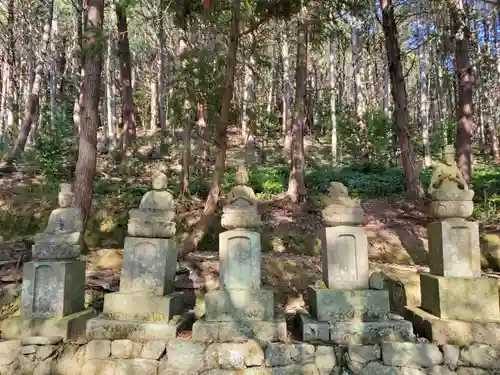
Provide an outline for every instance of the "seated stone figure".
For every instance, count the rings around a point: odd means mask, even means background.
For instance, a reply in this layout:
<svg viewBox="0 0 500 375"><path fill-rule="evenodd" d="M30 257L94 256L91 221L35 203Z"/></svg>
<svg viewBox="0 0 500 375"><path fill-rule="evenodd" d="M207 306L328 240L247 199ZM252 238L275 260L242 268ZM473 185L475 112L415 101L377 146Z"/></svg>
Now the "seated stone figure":
<svg viewBox="0 0 500 375"><path fill-rule="evenodd" d="M238 169L235 180L236 184L230 191L223 209L223 215L221 219L221 224L225 229L248 228L255 228L261 226L261 219L258 210L258 201L252 188L246 185L249 181L247 169L242 164Z"/></svg>
<svg viewBox="0 0 500 375"><path fill-rule="evenodd" d="M323 219L328 226L351 225L358 225L364 223L364 212L361 206L359 199L351 198L348 195L348 190L342 183L336 182L332 182L328 190L328 197L325 199L327 206L322 212Z"/></svg>
<svg viewBox="0 0 500 375"><path fill-rule="evenodd" d="M471 215L473 210L473 204L472 200L474 196L474 191L469 188L462 174L455 161L454 154L454 150L452 146L447 146L445 153L445 163L437 166L433 172L428 192L432 200L430 207L430 215L436 217L444 218L453 217L467 217Z"/></svg>
<svg viewBox="0 0 500 375"><path fill-rule="evenodd" d="M236 173L235 180L236 185L232 188L228 194L227 201L230 205L235 199L242 197L244 197L252 201L256 204L257 199L253 190L250 186L247 186L248 182L249 182L249 178L247 170L244 165L240 165Z"/></svg>
<svg viewBox="0 0 500 375"><path fill-rule="evenodd" d="M58 202L60 207L52 211L46 228L43 233L35 234L33 250L33 258L38 259L72 259L76 258L80 255L83 227L83 218L79 210L71 206L74 196L72 192L70 184L64 183L60 185L60 191L58 195Z"/></svg>
<svg viewBox="0 0 500 375"><path fill-rule="evenodd" d="M167 189L167 178L164 173L158 172L153 175L152 184L153 190L146 193L142 198L138 209L133 209L129 211L128 231L129 235L138 237L161 238L171 238L175 233L176 225L173 221L175 216L175 202L173 196Z"/></svg>

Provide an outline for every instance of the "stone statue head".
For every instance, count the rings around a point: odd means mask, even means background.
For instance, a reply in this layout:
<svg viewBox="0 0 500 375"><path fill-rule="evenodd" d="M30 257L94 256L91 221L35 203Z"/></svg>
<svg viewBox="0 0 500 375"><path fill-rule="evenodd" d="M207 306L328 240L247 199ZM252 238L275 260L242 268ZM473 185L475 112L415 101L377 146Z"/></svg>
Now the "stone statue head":
<svg viewBox="0 0 500 375"><path fill-rule="evenodd" d="M60 191L58 195L58 203L61 208L66 208L70 207L73 201L74 194L73 193L71 184L67 183L61 183L60 186Z"/></svg>
<svg viewBox="0 0 500 375"><path fill-rule="evenodd" d="M348 190L346 186L339 182L331 182L330 186L328 190L328 194L330 198L348 197Z"/></svg>
<svg viewBox="0 0 500 375"><path fill-rule="evenodd" d="M451 145L447 145L445 149L445 163L450 166L454 165L455 163L455 151L453 146Z"/></svg>
<svg viewBox="0 0 500 375"><path fill-rule="evenodd" d="M243 164L239 166L237 172L236 171L235 181L236 185L247 185L249 181L249 178L248 173L246 168Z"/></svg>
<svg viewBox="0 0 500 375"><path fill-rule="evenodd" d="M153 174L152 179L152 186L154 190L166 190L167 188L167 184L168 180L166 175L163 173L158 171Z"/></svg>

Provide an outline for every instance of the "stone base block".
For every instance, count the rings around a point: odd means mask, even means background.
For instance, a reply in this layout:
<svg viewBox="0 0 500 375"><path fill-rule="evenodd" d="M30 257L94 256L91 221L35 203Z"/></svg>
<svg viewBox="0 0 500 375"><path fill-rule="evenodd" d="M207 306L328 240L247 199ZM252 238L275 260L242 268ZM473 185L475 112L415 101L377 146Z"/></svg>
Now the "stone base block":
<svg viewBox="0 0 500 375"><path fill-rule="evenodd" d="M373 345L389 341L415 341L415 336L413 332L413 328L411 322L403 320L390 320L381 322L350 322L330 323L330 341L336 344L343 345L356 345L360 344L367 345Z"/></svg>
<svg viewBox="0 0 500 375"><path fill-rule="evenodd" d="M15 316L5 319L2 324L2 338L8 339L23 338L34 336L43 336L47 337L56 336L61 336L65 341L74 339L85 332L87 321L95 316L95 310L86 310L60 318L38 319L23 319L19 316Z"/></svg>
<svg viewBox="0 0 500 375"><path fill-rule="evenodd" d="M21 317L24 319L36 319L59 318L77 313L84 309L85 277L85 269L86 265L85 261L33 261L24 264L22 293L21 300Z"/></svg>
<svg viewBox="0 0 500 375"><path fill-rule="evenodd" d="M274 319L274 292L266 289L260 289L258 290L229 290L221 291L219 290L211 291L205 294L206 313L205 318L206 321L224 321L245 320L269 321Z"/></svg>
<svg viewBox="0 0 500 375"><path fill-rule="evenodd" d="M125 237L124 250L124 262L120 282L120 292L164 296L173 292L173 284L175 276L178 252L178 248L174 239L138 237L129 237Z"/></svg>
<svg viewBox="0 0 500 375"><path fill-rule="evenodd" d="M113 319L126 320L140 320L168 322L173 317L177 315L181 315L183 311L183 293L179 292L175 292L167 296L157 296L117 292L105 295L104 302L103 313Z"/></svg>
<svg viewBox="0 0 500 375"><path fill-rule="evenodd" d="M287 329L285 317L280 317L272 321L237 321L209 322L204 319L197 320L193 325L192 330L192 339L197 341L210 342L208 341L229 342L242 341L252 339L261 342L266 342L286 341L287 337Z"/></svg>
<svg viewBox="0 0 500 375"><path fill-rule="evenodd" d="M328 342L330 338L330 327L328 322L322 322L312 319L309 315L301 314L299 318L301 340L307 342Z"/></svg>
<svg viewBox="0 0 500 375"><path fill-rule="evenodd" d="M415 333L432 341L439 345L450 344L461 346L472 344L484 344L496 347L500 347L500 322L469 322L463 321L442 319L427 312L418 307L412 306L406 306L405 319L411 321L414 327Z"/></svg>
<svg viewBox="0 0 500 375"><path fill-rule="evenodd" d="M188 328L192 322L192 317L188 315L183 316L178 319L173 319L168 322L137 321L130 321L114 319L110 319L104 315L102 315L88 321L86 331L88 338L95 340L111 340L126 339L134 341L151 340L168 340L175 339L177 333Z"/></svg>
<svg viewBox="0 0 500 375"><path fill-rule="evenodd" d="M309 287L307 291L309 301L311 316L319 321L341 322L346 321L363 321L368 322L385 320L389 319L390 307L389 292L386 290L353 290L339 291L327 289L321 289Z"/></svg>
<svg viewBox="0 0 500 375"><path fill-rule="evenodd" d="M422 295L421 305L422 309L440 318L445 319L468 321L500 321L499 296L497 280L488 278L476 278L446 277L429 274L421 274L420 279Z"/></svg>

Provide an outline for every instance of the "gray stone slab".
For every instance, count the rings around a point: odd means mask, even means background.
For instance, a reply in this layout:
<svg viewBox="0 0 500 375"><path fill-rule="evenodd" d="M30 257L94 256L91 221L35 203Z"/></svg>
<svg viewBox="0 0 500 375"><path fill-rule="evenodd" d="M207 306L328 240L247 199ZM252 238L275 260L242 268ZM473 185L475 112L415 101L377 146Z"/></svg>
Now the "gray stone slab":
<svg viewBox="0 0 500 375"><path fill-rule="evenodd" d="M498 283L496 279L481 277L483 278L446 277L423 273L420 275L421 293L421 307L425 310L438 317L443 319L447 319L469 321L500 321L500 316Z"/></svg>
<svg viewBox="0 0 500 375"><path fill-rule="evenodd" d="M363 344L364 345L373 345L378 344L384 341L414 341L415 337L413 333L413 328L410 322L402 320L393 320L395 321L373 322L350 322L330 323L330 341L336 344L345 345Z"/></svg>
<svg viewBox="0 0 500 375"><path fill-rule="evenodd" d="M58 336L62 337L65 341L74 339L85 332L87 321L95 316L95 310L86 310L60 318L38 319L23 319L19 316L15 316L5 319L2 325L2 338L19 338L24 339L33 336L44 336L49 337Z"/></svg>
<svg viewBox="0 0 500 375"><path fill-rule="evenodd" d="M449 344L463 346L475 343L489 345L495 347L500 347L500 322L471 322L455 320L442 319L425 311L418 307L412 306L406 306L405 319L411 321L414 327L415 333L439 345Z"/></svg>
<svg viewBox="0 0 500 375"><path fill-rule="evenodd" d="M389 319L390 309L389 292L386 290L351 290L341 291L308 287L307 292L311 315L319 321L329 321L333 322L342 321L377 321Z"/></svg>
<svg viewBox="0 0 500 375"><path fill-rule="evenodd" d="M365 229L361 227L345 226L338 226L334 227L327 227L322 234L322 253L323 279L328 288L334 290L368 289L369 285L368 250L368 242Z"/></svg>
<svg viewBox="0 0 500 375"><path fill-rule="evenodd" d="M240 289L259 289L261 282L261 238L259 233L241 229L222 232L219 236L220 274L221 286L221 290Z"/></svg>
<svg viewBox="0 0 500 375"><path fill-rule="evenodd" d="M158 322L144 321L127 321L107 318L102 315L88 321L86 332L88 337L93 340L111 340L126 339L134 341L151 340L163 340L167 341L175 338L178 331L183 325L183 321Z"/></svg>
<svg viewBox="0 0 500 375"><path fill-rule="evenodd" d="M429 247L429 257L430 273L442 276L465 277L477 277L481 276L481 259L478 222L471 222L461 219L449 219L442 221L438 221L430 223L427 228Z"/></svg>
<svg viewBox="0 0 500 375"><path fill-rule="evenodd" d="M85 277L85 261L32 261L24 264L23 281L21 301L21 316L25 319L29 319L62 317L76 313L84 309Z"/></svg>
<svg viewBox="0 0 500 375"><path fill-rule="evenodd" d="M211 341L230 342L247 340L252 339L261 342L265 342L286 341L287 337L287 327L284 317L280 317L272 321L244 321L222 322L209 322L203 319L198 320L193 324L192 331L192 339L196 341Z"/></svg>
<svg viewBox="0 0 500 375"><path fill-rule="evenodd" d="M183 311L183 293L179 292L175 292L167 296L163 296L145 295L137 293L128 293L116 292L105 295L104 300L103 313L115 319L124 320L147 320L168 322L173 317L177 315L181 315Z"/></svg>
<svg viewBox="0 0 500 375"><path fill-rule="evenodd" d="M299 318L300 320L299 325L300 323L301 340L308 342L328 342L330 337L329 324L328 322L322 322L315 320L311 317L302 313Z"/></svg>
<svg viewBox="0 0 500 375"><path fill-rule="evenodd" d="M211 291L205 294L206 313L205 318L208 321L232 321L236 319L251 320L264 320L268 321L274 319L274 292L268 289L250 290L236 290L232 289L223 291L221 290Z"/></svg>
<svg viewBox="0 0 500 375"><path fill-rule="evenodd" d="M174 239L135 237L125 237L124 252L124 263L120 281L120 292L127 293L137 293L162 296L172 293L174 290L174 281L177 262L178 248Z"/></svg>

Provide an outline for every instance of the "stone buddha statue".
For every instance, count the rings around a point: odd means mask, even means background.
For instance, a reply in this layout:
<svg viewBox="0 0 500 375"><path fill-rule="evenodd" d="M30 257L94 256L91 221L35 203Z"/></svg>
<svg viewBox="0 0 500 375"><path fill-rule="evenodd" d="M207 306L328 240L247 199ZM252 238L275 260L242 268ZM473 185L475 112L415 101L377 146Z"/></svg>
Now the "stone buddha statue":
<svg viewBox="0 0 500 375"><path fill-rule="evenodd" d="M449 218L454 217L461 218L465 218L471 215L473 210L473 203L474 191L469 188L462 174L455 161L455 155L453 147L449 145L445 151L445 163L439 165L434 169L428 191L432 201L430 207L430 215L434 217L443 218Z"/></svg>
<svg viewBox="0 0 500 375"><path fill-rule="evenodd" d="M80 210L71 206L74 196L71 189L71 184L63 183L60 186L60 191L58 195L59 208L52 211L46 228L43 233L36 234L34 239L33 256L36 259L72 259L77 258L80 254L82 237L84 228L83 223L83 218Z"/></svg>
<svg viewBox="0 0 500 375"><path fill-rule="evenodd" d="M349 197L347 188L341 182L332 182L328 190L328 196L325 200L327 205L325 209L322 210L322 216L325 222L329 226L352 225L358 225L364 223L364 212L361 206L359 199L351 198Z"/></svg>
<svg viewBox="0 0 500 375"><path fill-rule="evenodd" d="M225 229L248 228L253 228L260 227L261 223L261 219L258 210L258 201L252 188L247 185L249 180L248 173L244 165L240 165L236 173L235 181L236 185L229 192L226 200L226 204L223 209L223 214L221 220L221 224Z"/></svg>
<svg viewBox="0 0 500 375"><path fill-rule="evenodd" d="M167 176L161 172L157 172L153 175L152 182L153 190L146 193L142 198L138 209L133 209L129 211L128 231L129 235L138 237L161 238L171 238L175 234L176 226L174 221L175 215L175 202L173 196L167 189Z"/></svg>

